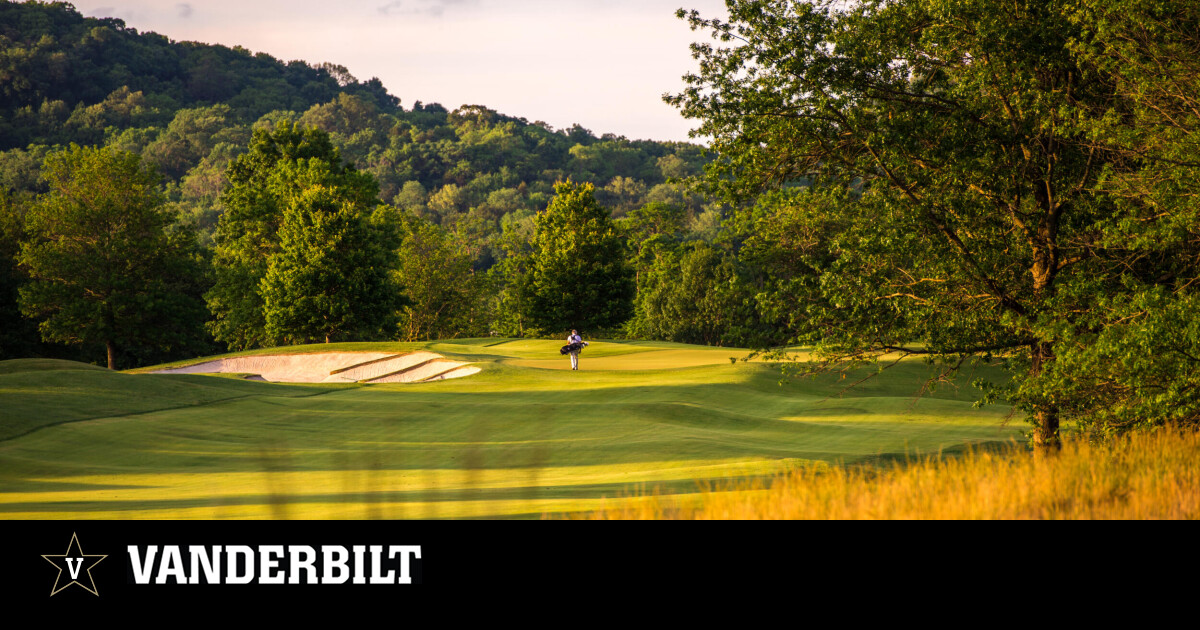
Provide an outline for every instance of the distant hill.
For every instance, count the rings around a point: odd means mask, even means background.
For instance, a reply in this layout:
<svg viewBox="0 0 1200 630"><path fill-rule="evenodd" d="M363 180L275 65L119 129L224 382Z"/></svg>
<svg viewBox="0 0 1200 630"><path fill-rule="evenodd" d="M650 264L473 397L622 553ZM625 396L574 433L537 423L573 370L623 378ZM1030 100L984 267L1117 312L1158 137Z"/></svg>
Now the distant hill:
<svg viewBox="0 0 1200 630"><path fill-rule="evenodd" d="M398 111L400 100L388 94L376 78L361 84L342 67L327 64L315 66L299 61L285 63L264 53L253 54L244 48L173 41L154 32L140 33L117 18L85 18L68 3L0 2L0 121L0 149L20 148L32 143L102 142L106 126L125 128L148 122L167 123L179 109L226 103L237 119L252 121L273 110L301 111L344 94L354 94L386 111ZM142 98L129 97L139 91Z"/></svg>
<svg viewBox="0 0 1200 630"><path fill-rule="evenodd" d="M381 201L405 207L471 242L483 268L492 264L502 224L524 224L549 201L554 181L567 178L596 184L598 199L620 216L650 201L686 206L692 218L703 212L702 202L666 180L699 172L705 160L698 145L632 140L608 134L598 136L578 125L557 131L547 124L501 114L481 105L465 105L452 111L439 104L414 103L407 109L374 78L359 82L347 68L331 63L286 62L244 48L175 41L154 32L140 32L116 18L84 18L70 3L0 2L0 185L10 191L39 191L39 165L51 147L70 143L111 145L140 153L165 176L169 194L182 219L197 224L203 236L210 235L220 211L218 199L227 162L245 149L252 126L293 119L328 131L346 159L379 180Z"/></svg>

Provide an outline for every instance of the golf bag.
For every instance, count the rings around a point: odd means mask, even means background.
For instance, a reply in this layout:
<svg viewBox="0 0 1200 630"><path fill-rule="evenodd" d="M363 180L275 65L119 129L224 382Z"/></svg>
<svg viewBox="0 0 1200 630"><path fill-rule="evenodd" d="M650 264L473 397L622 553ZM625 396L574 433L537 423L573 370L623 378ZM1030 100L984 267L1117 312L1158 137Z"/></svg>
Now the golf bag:
<svg viewBox="0 0 1200 630"><path fill-rule="evenodd" d="M560 355L567 355L572 353L581 352L584 347L589 344L586 342L577 342L579 343L574 343L563 346L560 350Z"/></svg>

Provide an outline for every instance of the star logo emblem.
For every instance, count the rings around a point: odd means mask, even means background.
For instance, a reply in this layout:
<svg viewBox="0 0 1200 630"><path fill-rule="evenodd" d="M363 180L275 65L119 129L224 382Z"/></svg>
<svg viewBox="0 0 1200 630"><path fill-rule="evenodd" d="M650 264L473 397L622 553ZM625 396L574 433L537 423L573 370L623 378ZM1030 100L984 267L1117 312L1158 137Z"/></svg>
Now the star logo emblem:
<svg viewBox="0 0 1200 630"><path fill-rule="evenodd" d="M50 596L52 596L75 583L94 595L98 595L91 573L92 569L108 555L86 555L82 553L76 534L73 533L66 553L59 555L42 555L42 557L59 569L58 574Z"/></svg>

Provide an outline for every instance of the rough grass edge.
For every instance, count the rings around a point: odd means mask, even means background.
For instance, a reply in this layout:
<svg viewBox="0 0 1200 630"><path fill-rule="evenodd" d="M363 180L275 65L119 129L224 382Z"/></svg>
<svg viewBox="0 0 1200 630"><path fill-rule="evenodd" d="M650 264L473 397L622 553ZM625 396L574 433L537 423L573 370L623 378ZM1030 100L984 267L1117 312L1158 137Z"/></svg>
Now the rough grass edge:
<svg viewBox="0 0 1200 630"><path fill-rule="evenodd" d="M867 467L798 468L768 480L751 480L705 489L685 502L668 495L649 494L585 516L594 519L809 519L1008 520L1031 519L1197 519L1200 515L1200 432L1166 428L1097 442L1069 439L1057 455L1040 455L1017 443L1001 451L972 449L960 456L929 456L881 470Z"/></svg>

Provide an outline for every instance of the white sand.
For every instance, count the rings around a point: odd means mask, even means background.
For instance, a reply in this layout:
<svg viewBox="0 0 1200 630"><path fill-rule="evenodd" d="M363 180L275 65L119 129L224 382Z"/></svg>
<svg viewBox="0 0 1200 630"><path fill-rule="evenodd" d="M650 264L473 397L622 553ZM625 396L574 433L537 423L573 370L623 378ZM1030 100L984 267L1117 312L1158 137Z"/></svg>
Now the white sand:
<svg viewBox="0 0 1200 630"><path fill-rule="evenodd" d="M443 359L442 355L430 352L420 351L402 355L390 355L386 358L372 362L360 364L350 369L339 372L335 376L351 381L370 381L397 372L405 370L434 359Z"/></svg>
<svg viewBox="0 0 1200 630"><path fill-rule="evenodd" d="M396 382L409 383L460 377L475 373L481 370L477 367L466 367L464 363L441 358L429 361L405 371L380 377L370 381L372 383L385 383ZM452 372L458 372L452 376Z"/></svg>
<svg viewBox="0 0 1200 630"><path fill-rule="evenodd" d="M467 363L449 360L436 353L420 351L404 354L369 352L341 352L282 355L263 355L218 359L184 367L164 369L153 373L161 374L220 373L241 373L257 375L263 380L274 382L310 383L321 382L418 382L465 376L479 372L479 367L467 367Z"/></svg>

